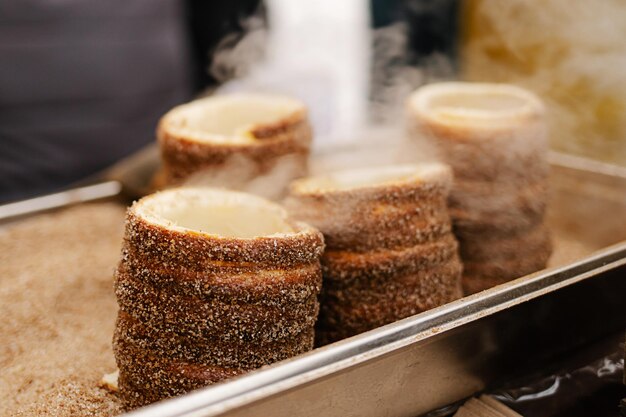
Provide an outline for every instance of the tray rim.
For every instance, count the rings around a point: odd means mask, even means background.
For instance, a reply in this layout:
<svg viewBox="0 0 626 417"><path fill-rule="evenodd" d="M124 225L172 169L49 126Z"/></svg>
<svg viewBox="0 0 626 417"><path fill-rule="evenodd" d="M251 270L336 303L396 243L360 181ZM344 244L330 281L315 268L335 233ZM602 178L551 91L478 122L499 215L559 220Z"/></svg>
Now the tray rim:
<svg viewBox="0 0 626 417"><path fill-rule="evenodd" d="M312 351L217 385L206 387L185 395L154 404L122 415L126 417L145 417L149 416L166 417L216 416L249 404L310 383L348 368L354 367L480 319L577 283L626 264L626 241L615 244L568 265L551 268L531 274L428 311Z"/></svg>
<svg viewBox="0 0 626 417"><path fill-rule="evenodd" d="M534 273L428 311L272 365L226 382L204 388L182 396L169 399L123 415L127 417L144 417L151 416L166 417L217 416L296 388L310 384L352 367L356 367L379 358L477 320L577 283L626 264L626 240L604 248L573 262ZM552 165L573 169L614 179L626 180L626 168L589 160L573 156L551 153L550 160Z"/></svg>

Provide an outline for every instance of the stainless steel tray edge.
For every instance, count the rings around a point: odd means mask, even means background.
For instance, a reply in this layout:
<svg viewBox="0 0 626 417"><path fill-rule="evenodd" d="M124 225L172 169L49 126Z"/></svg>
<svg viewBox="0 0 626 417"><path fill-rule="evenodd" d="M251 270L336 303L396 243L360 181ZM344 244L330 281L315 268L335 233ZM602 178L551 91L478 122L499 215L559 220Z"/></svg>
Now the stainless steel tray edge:
<svg viewBox="0 0 626 417"><path fill-rule="evenodd" d="M355 367L471 322L601 274L606 271L626 264L626 242L622 242L570 265L542 271L432 310L374 330L355 337L249 374L231 381L203 389L185 396L173 399L127 414L128 417L164 416L172 417L218 416L280 393L286 392L333 374Z"/></svg>
<svg viewBox="0 0 626 417"><path fill-rule="evenodd" d="M483 389L492 376L479 375L486 359L499 359L497 354L476 355L477 347L490 349L497 339L507 332L496 320L508 320L518 327L527 317L511 317L511 313L532 315L538 301L539 314L557 312L555 322L546 324L548 332L565 323L564 330L556 332L559 337L572 338L572 343L578 342L578 329L568 330L570 315L577 315L578 319L588 322L594 318L578 308L578 299L587 297L586 291L603 291L611 301L607 311L601 304L602 297L596 297L587 308L596 308L614 327L626 329L626 314L614 314L616 309L624 310L623 300L613 293L622 290L626 294L626 280L605 277L626 272L626 222L619 212L608 217L603 213L608 209L626 213L626 169L567 155L551 153L550 158L553 170L562 177L563 200L556 208L557 219L561 210L570 210L578 214L583 213L587 224L602 215L606 223L600 237L594 230L597 224L579 226L560 221L558 226L573 227L572 234L583 233L592 245L593 254L562 266L548 269L441 307L249 374L239 378L133 412L127 416L181 416L328 415L346 416L351 415L415 415L463 398ZM577 212L579 199L588 198L606 200L606 204L593 202L590 212ZM514 338L522 336L537 329L530 327L512 333ZM422 397L418 399L403 399L399 392ZM595 323L588 323L581 331L592 329ZM572 299L572 288L580 293ZM539 315L534 321L547 320ZM449 374L434 375L440 370ZM547 335L538 333L538 339Z"/></svg>

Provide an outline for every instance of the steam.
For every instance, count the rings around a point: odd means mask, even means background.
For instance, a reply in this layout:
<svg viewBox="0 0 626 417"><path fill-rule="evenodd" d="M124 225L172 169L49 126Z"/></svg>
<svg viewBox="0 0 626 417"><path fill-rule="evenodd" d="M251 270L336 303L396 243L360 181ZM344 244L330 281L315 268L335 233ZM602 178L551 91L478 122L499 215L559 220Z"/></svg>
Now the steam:
<svg viewBox="0 0 626 417"><path fill-rule="evenodd" d="M437 152L430 142L410 137L405 130L405 100L413 90L426 82L451 78L453 71L449 59L438 54L424 60L419 68L408 61L407 27L404 22L373 30L365 17L327 17L322 7L313 6L306 16L295 10L289 11L293 1L283 5L281 0L268 2L269 28L260 16L254 16L241 23L245 31L243 36L230 36L222 41L215 52L210 73L223 84L216 94L240 91L281 93L298 97L307 104L314 131L313 150L317 156L309 161L310 173L316 175L336 170L433 161L437 159ZM260 177L256 167L244 158L232 157L221 172L199 173L188 180L192 184L217 185L252 192L273 199L280 198L291 179L305 174L295 175L303 163L287 159ZM353 37L349 43L333 49L336 39L321 36L319 29L322 25L329 32L341 30L334 38ZM363 49L348 56L349 48ZM280 16L274 7L279 7L284 16ZM291 13L296 21L288 21ZM348 24L343 19L352 19Z"/></svg>
<svg viewBox="0 0 626 417"><path fill-rule="evenodd" d="M284 93L298 97L308 105L314 132L314 149L316 156L310 163L311 174L317 175L340 170L443 160L453 164L456 177L449 200L457 234L462 240L461 253L473 262L474 274L484 274L487 279L467 288L472 292L494 283L493 274L500 268L508 273L500 281L541 268L550 251L544 228L544 217L546 193L545 147L543 127L518 129L514 125L506 138L499 140L494 150L492 141L473 141L465 150L456 147L454 138L447 149L412 117L407 124L406 100L415 89L427 83L454 79L455 71L450 58L437 54L421 59L418 67L410 61L406 23L398 23L372 31L366 21L353 21L349 26L333 16L321 14L319 4L329 5L330 0L311 1L311 15L299 9L305 3L281 0L273 0L269 2L270 17L273 6L293 12L293 21L277 19L276 11L267 28L255 17L243 25L249 31L235 43L231 38L222 44L215 55L212 74L226 83L217 92L256 91ZM515 0L496 7L489 1L478 2L486 16L494 22L494 31L516 59L524 59L533 48L549 43L544 34L551 33L556 18L547 19L540 13L554 6L526 7L524 0ZM549 77L543 70L511 73L511 69L493 60L489 53L489 38L467 43L466 53L474 56L465 72L469 78L480 79L485 74L491 74L487 81L510 80L550 98L551 88L563 81ZM277 199L281 197L289 180L294 178L294 170L287 162L261 176L244 161L234 158L225 171L209 181L222 185L226 181L240 181L236 188ZM356 197L334 215L316 207L296 204L294 198L286 198L285 203L295 216L315 219L317 224L348 225L362 200ZM526 260L532 258L533 264L514 264L504 237L512 224L516 226L515 244L525 248ZM579 28L572 24L563 35L572 44L588 42L602 54L603 43L597 40L586 41ZM587 68L581 73L587 76L597 69L595 64L576 57L558 65L560 73L572 66ZM569 109L551 104L553 124L564 125L570 114ZM551 53L541 58L554 67L561 55L567 56L571 51L552 48ZM543 240L532 247L528 240L535 227ZM491 263L473 255L493 249L494 258ZM617 68L626 67L625 55L611 57ZM626 81L608 77L607 85L626 87ZM568 12L568 17L586 22L585 13ZM367 39L366 50L354 52L350 48L364 47L357 39ZM497 170L516 178L517 182L503 180ZM520 9L532 9L531 16L518 15ZM337 45L350 36L356 41L352 44ZM578 77L571 85L577 86L588 79ZM611 26L610 31L626 31L626 27ZM482 227L492 233L471 234ZM543 30L532 24L536 19ZM482 246L483 240L492 246ZM362 74L368 75L364 84Z"/></svg>
<svg viewBox="0 0 626 417"><path fill-rule="evenodd" d="M549 2L538 7L524 0L497 2L481 0L472 2L474 8L469 8L469 36L462 46L462 76L471 81L509 82L535 91L547 104L552 146L558 149L619 162L626 161L626 79L622 70L626 65L626 11L620 0L590 2L582 0ZM269 2L269 28L258 15L241 23L246 32L242 38L228 37L216 51L211 73L221 81L228 81L219 91L248 90L281 92L301 97L309 106L316 135L314 147L361 142L364 136L368 136L372 126L389 130L389 136L403 136L404 101L410 92L424 83L453 79L453 66L447 57L435 54L414 66L407 60L407 27L403 22L363 33L370 51L360 54L372 58L360 70L371 75L365 89L365 111L363 116L344 116L350 112L355 114L363 110L358 106L347 110L332 99L337 82L332 75L317 72L319 65L306 51L317 48L307 26L291 32L293 43L300 42L300 52L284 51L286 55L292 54L291 62L282 56L276 36L283 36L285 30L273 34L272 8L283 7L277 0ZM359 121L338 126L338 119ZM297 67L291 66L293 61L301 61ZM344 30L348 32L355 29L346 25ZM345 33L341 32L335 38L342 38ZM477 31L472 25L480 25Z"/></svg>
<svg viewBox="0 0 626 417"><path fill-rule="evenodd" d="M224 188L247 192L275 201L282 198L290 181L306 174L306 165L302 155L290 154L275 159L270 169L259 173L259 163L239 154L233 154L217 169L213 168L198 171L185 179L184 184L190 186L204 186Z"/></svg>
<svg viewBox="0 0 626 417"><path fill-rule="evenodd" d="M428 82L434 82L452 79L454 72L452 64L449 58L441 54L436 53L423 60L420 66L412 65L408 58L408 28L404 22L399 22L372 31L373 49L372 77L369 109L370 113L370 124L389 126L402 126L404 115L404 104L407 97L418 87Z"/></svg>
<svg viewBox="0 0 626 417"><path fill-rule="evenodd" d="M244 37L234 34L228 35L218 44L214 53L212 63L209 69L209 73L220 83L225 83L234 79L240 79L249 76L255 64L262 61L266 54L266 48L268 32L264 22L261 16L257 15L243 20L241 23L244 33Z"/></svg>
<svg viewBox="0 0 626 417"><path fill-rule="evenodd" d="M434 55L424 60L419 68L410 64L407 57L407 28L405 23L398 23L372 31L366 18L358 17L344 25L344 17L326 16L321 6L311 7L306 19L298 20L297 30L289 30L296 25L284 16L277 16L272 6L289 9L291 2L284 6L280 0L268 3L269 27L264 26L259 17L253 17L241 24L247 31L243 37L227 39L218 46L210 72L218 79L227 82L219 88L218 93L227 93L233 91L253 91L283 93L298 97L307 104L315 134L313 148L317 151L344 145L362 149L381 141L401 158L400 162L409 162L408 149L414 157L411 161L424 160L433 153L429 150L415 149L416 144L406 145L404 127L405 101L410 92L427 81L450 79L453 73L449 59L441 55ZM336 33L332 37L324 36L319 29L323 26L326 32ZM334 44L351 37L350 42L335 48ZM360 167L361 163L353 160L350 166Z"/></svg>

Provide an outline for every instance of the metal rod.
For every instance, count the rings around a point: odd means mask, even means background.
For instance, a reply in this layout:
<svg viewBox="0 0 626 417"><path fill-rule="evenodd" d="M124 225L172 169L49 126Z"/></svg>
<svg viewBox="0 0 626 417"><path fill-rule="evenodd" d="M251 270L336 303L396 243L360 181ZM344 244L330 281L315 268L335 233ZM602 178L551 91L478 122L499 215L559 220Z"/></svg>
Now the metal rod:
<svg viewBox="0 0 626 417"><path fill-rule="evenodd" d="M76 188L56 193L3 205L0 205L0 222L26 215L38 213L52 209L66 206L72 204L87 202L115 196L120 194L122 190L122 184L117 181L108 181L93 185Z"/></svg>

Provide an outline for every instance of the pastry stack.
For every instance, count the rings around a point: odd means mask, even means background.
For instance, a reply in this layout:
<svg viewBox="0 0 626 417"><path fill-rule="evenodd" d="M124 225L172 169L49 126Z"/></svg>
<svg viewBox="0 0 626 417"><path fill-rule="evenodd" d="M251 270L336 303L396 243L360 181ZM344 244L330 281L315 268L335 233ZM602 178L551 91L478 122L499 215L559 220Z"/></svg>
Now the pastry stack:
<svg viewBox="0 0 626 417"><path fill-rule="evenodd" d="M544 220L548 195L548 171L546 131L543 105L535 95L520 88L508 85L451 82L430 85L420 88L410 97L408 105L413 132L419 140L425 139L435 144L439 151L441 160L452 166L454 173L454 182L449 201L454 230L460 244L460 252L464 265L463 287L468 295L545 268L551 252L551 239Z"/></svg>
<svg viewBox="0 0 626 417"><path fill-rule="evenodd" d="M292 183L286 205L293 215L315 226L325 235L326 249L322 261L324 281L321 299L321 309L316 332L317 343L321 345L342 339L398 320L451 301L461 296L461 264L457 253L458 245L453 233L446 203L451 183L451 170L443 164L429 164L361 169L337 172L330 175L297 180Z"/></svg>
<svg viewBox="0 0 626 417"><path fill-rule="evenodd" d="M306 224L291 220L283 208L258 197L243 193L205 188L180 188L153 194L138 201L128 210L122 258L115 275L115 293L120 307L114 338L114 351L119 370L120 393L127 407L133 408L183 393L310 350L314 341L314 325L319 311L318 296L321 285L320 257L324 247L322 234Z"/></svg>
<svg viewBox="0 0 626 417"><path fill-rule="evenodd" d="M272 198L280 196L290 181L306 174L311 137L311 128L307 118L307 110L302 102L289 97L266 94L232 94L213 96L201 99L176 107L163 116L157 129L163 167L155 180L155 187L162 188L184 184L189 185L216 186L254 192Z"/></svg>

